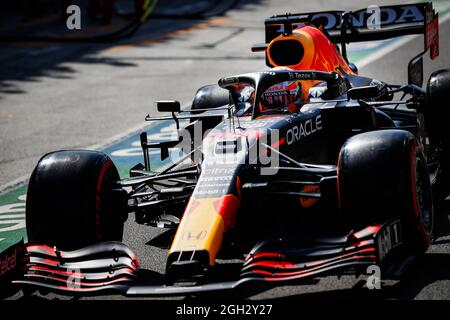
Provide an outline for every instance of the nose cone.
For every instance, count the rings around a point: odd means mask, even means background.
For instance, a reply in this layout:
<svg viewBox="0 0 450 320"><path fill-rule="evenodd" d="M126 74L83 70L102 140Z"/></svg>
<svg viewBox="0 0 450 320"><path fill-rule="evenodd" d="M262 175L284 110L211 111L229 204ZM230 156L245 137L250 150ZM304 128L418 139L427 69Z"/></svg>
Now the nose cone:
<svg viewBox="0 0 450 320"><path fill-rule="evenodd" d="M239 166L227 164L218 164L210 165L204 163L195 189L186 208L169 252L167 264L167 270L176 270L176 274L184 274L186 270L202 271L215 264L215 259L222 245L224 233L234 226L236 216L240 203L240 191Z"/></svg>
<svg viewBox="0 0 450 320"><path fill-rule="evenodd" d="M181 260L191 260L191 255L184 254L188 252L194 253L202 251L208 254L208 261L202 261L203 264L214 265L216 256L220 249L223 237L223 233L230 229L233 224L234 226L235 216L241 200L232 194L228 194L220 197L206 198L193 197L187 206L173 242L169 254L169 262L175 261L179 261L178 256L187 258Z"/></svg>

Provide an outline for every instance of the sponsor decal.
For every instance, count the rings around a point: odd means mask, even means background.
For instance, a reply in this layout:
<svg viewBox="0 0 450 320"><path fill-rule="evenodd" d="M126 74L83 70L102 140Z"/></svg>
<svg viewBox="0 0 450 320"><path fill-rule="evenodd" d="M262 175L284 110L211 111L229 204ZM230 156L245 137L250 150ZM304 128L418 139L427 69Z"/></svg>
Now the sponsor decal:
<svg viewBox="0 0 450 320"><path fill-rule="evenodd" d="M290 145L295 142L299 141L303 138L311 135L323 129L322 124L321 116L320 114L312 118L307 120L289 129L286 134L286 141L288 145Z"/></svg>
<svg viewBox="0 0 450 320"><path fill-rule="evenodd" d="M202 171L202 175L199 179L194 192L194 197L198 198L205 197L217 197L222 195L227 194L234 189L232 181L235 179L234 173L235 175L236 167L231 167L219 168L206 168Z"/></svg>
<svg viewBox="0 0 450 320"><path fill-rule="evenodd" d="M290 72L288 73L290 80L315 80L317 77L316 73L314 72Z"/></svg>
<svg viewBox="0 0 450 320"><path fill-rule="evenodd" d="M353 12L351 22L353 27L359 28L368 27L369 29L376 25L378 30L379 27L398 24L412 23L424 21L424 16L419 5L406 5L404 6L394 6L380 7L375 11L366 9ZM326 30L339 29L341 26L341 20L340 13L328 12L318 13L310 17L311 20L320 19L324 21L324 25ZM374 23L373 19L377 20Z"/></svg>
<svg viewBox="0 0 450 320"><path fill-rule="evenodd" d="M316 198L306 197L300 197L300 203L302 207L306 208L310 207L319 201L320 200ZM316 185L305 185L301 190L301 192L310 193L319 193L320 191L320 186Z"/></svg>
<svg viewBox="0 0 450 320"><path fill-rule="evenodd" d="M357 28L366 28L370 30L379 30L384 26L388 26L412 23L423 22L425 19L423 9L423 4L413 5L383 6L370 6L366 9L363 9L353 12L350 21L352 27ZM310 21L319 20L323 23L324 28L329 31L335 31L340 30L342 22L341 16L343 12L335 11L336 12L323 12L313 13L308 17ZM284 31L284 25L277 25L271 30L277 34L282 34ZM300 22L291 24L293 29L303 26L304 24Z"/></svg>
<svg viewBox="0 0 450 320"><path fill-rule="evenodd" d="M0 280L4 279L16 269L20 260L20 255L22 251L23 243L23 239L17 243L1 253L0 254Z"/></svg>
<svg viewBox="0 0 450 320"><path fill-rule="evenodd" d="M199 232L195 232L187 231L183 232L181 236L182 240L189 241L194 239L198 241L206 238L207 232L206 230L200 230Z"/></svg>
<svg viewBox="0 0 450 320"><path fill-rule="evenodd" d="M400 220L395 220L386 226L378 232L376 242L377 240L378 251L379 257L379 261L382 261L387 255L390 251L398 246L402 243L402 239L401 228Z"/></svg>
<svg viewBox="0 0 450 320"><path fill-rule="evenodd" d="M17 252L15 249L14 252L10 255L8 254L0 256L0 277L4 275L8 272L12 270L16 267L17 259Z"/></svg>

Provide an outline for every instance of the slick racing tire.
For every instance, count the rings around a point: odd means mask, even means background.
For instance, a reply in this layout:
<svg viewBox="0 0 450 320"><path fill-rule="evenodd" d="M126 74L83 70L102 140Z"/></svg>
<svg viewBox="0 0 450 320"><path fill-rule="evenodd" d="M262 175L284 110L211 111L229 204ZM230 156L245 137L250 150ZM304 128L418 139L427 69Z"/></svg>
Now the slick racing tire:
<svg viewBox="0 0 450 320"><path fill-rule="evenodd" d="M426 105L424 109L424 113L425 127L428 132L430 140L434 145L443 142L447 149L450 145L450 130L448 127L448 119L450 115L450 108L447 106L450 101L450 69L444 69L432 73L428 81L426 91L427 89L427 98Z"/></svg>
<svg viewBox="0 0 450 320"><path fill-rule="evenodd" d="M111 159L104 153L93 151L58 151L45 155L40 159L31 176L28 187L26 205L26 228L29 241L44 243L65 250L75 249L102 241L122 241L123 227L126 218L125 210L126 200L126 191L122 189L115 189L114 182L119 180L119 174Z"/></svg>
<svg viewBox="0 0 450 320"><path fill-rule="evenodd" d="M447 123L450 116L450 110L447 105L450 100L450 69L443 69L432 73L428 81L426 90L427 94L426 104L423 110L425 124L425 128L428 134L430 142L433 146L439 146L442 150L439 163L440 167L433 186L435 202L439 208L445 199L450 193L450 187L448 183L450 176L450 130Z"/></svg>
<svg viewBox="0 0 450 320"><path fill-rule="evenodd" d="M433 200L430 183L423 147L411 133L401 130L382 130L359 134L347 140L340 151L338 163L338 190L339 204L344 219L354 230L378 223L383 223L390 219L399 217L402 223L404 244L416 253L423 253L431 245L434 217Z"/></svg>

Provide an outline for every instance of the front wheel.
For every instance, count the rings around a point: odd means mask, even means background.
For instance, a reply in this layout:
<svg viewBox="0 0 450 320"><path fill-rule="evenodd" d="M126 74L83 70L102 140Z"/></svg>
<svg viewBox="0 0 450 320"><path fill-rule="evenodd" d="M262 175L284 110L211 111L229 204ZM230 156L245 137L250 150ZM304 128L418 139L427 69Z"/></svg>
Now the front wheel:
<svg viewBox="0 0 450 320"><path fill-rule="evenodd" d="M339 156L338 173L339 196L341 211L346 221L353 227L367 226L374 223L382 223L390 219L398 217L402 220L405 244L415 252L425 252L431 243L434 218L433 201L428 171L422 145L417 140L411 133L401 130L382 130L359 134L349 139L342 148Z"/></svg>
<svg viewBox="0 0 450 320"><path fill-rule="evenodd" d="M29 242L39 242L56 246L60 249L69 250L75 249L102 241L122 241L123 227L126 217L126 191L115 186L115 182L119 179L118 171L109 157L101 152L91 151L58 151L46 155L40 159L30 178L27 195L26 210L26 225Z"/></svg>

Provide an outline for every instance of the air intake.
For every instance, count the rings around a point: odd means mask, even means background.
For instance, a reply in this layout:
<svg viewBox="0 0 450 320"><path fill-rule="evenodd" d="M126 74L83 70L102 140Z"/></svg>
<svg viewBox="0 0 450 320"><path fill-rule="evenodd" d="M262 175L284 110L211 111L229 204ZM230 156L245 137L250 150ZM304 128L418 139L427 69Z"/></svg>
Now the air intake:
<svg viewBox="0 0 450 320"><path fill-rule="evenodd" d="M297 40L293 39L280 39L272 42L268 48L268 54L273 65L276 66L291 66L300 64L303 58L304 54L304 48L301 42Z"/></svg>

